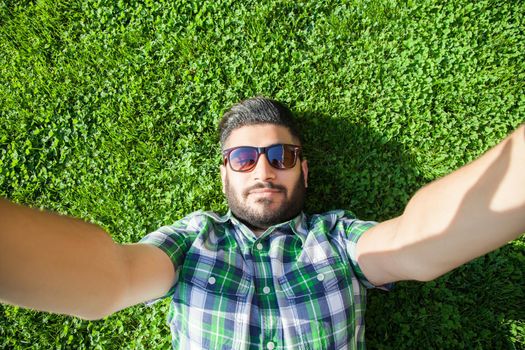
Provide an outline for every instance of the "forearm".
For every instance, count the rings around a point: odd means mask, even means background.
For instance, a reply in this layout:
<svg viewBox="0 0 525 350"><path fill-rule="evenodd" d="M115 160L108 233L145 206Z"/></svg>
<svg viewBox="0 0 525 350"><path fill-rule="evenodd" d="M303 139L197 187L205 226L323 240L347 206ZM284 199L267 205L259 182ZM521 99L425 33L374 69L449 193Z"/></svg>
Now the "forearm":
<svg viewBox="0 0 525 350"><path fill-rule="evenodd" d="M101 317L106 310L112 310L122 295L120 287L124 285L124 268L120 247L99 227L80 220L15 205L5 200L0 200L0 301L45 311L68 314L90 319Z"/></svg>
<svg viewBox="0 0 525 350"><path fill-rule="evenodd" d="M472 259L495 249L525 232L525 126L523 126L477 160L453 173L428 185L419 191L410 201L404 213L399 219L394 240L401 253L401 259L408 259L403 263L418 266L418 279L428 280L436 277Z"/></svg>

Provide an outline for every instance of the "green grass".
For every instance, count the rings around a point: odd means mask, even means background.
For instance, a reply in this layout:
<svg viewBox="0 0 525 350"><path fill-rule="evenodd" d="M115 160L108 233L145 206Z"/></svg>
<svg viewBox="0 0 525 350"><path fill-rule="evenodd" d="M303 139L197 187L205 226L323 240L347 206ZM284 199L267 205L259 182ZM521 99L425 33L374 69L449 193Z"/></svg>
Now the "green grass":
<svg viewBox="0 0 525 350"><path fill-rule="evenodd" d="M525 3L521 1L262 1L147 1L141 4L125 1L5 1L0 1L0 195L14 201L79 217L101 225L117 242L133 242L154 229L198 209L226 211L218 174L219 156L216 127L223 110L241 99L261 94L281 100L297 111L306 137L311 174L307 211L315 212L338 208L350 209L363 219L383 220L401 213L410 196L420 187L476 158L525 120ZM525 349L525 242L523 238L427 284L411 282L399 283L392 293L370 292L366 336L370 349ZM165 322L166 302L151 308L139 306L122 311L102 321L91 322L0 305L0 349L138 349L169 348L170 334Z"/></svg>

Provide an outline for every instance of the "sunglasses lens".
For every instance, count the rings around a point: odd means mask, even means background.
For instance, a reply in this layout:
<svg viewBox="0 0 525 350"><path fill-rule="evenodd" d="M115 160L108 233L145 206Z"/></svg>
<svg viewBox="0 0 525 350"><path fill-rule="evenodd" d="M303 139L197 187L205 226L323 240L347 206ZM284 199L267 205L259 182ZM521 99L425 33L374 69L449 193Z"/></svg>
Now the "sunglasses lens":
<svg viewBox="0 0 525 350"><path fill-rule="evenodd" d="M257 158L257 150L253 148L247 147L241 147L234 150L230 153L229 158L230 164L233 170L238 171L249 171L255 166Z"/></svg>
<svg viewBox="0 0 525 350"><path fill-rule="evenodd" d="M285 169L293 167L295 163L295 151L293 147L286 145L277 145L270 147L267 151L267 155L269 163L275 168L280 169Z"/></svg>
<svg viewBox="0 0 525 350"><path fill-rule="evenodd" d="M232 149L229 153L228 160L232 169L239 172L249 172L255 167L259 158L258 148L246 146L247 147L240 147ZM277 169L288 169L294 167L297 155L296 150L296 146L279 144L281 145L275 145L267 148L265 153L269 163L273 167Z"/></svg>

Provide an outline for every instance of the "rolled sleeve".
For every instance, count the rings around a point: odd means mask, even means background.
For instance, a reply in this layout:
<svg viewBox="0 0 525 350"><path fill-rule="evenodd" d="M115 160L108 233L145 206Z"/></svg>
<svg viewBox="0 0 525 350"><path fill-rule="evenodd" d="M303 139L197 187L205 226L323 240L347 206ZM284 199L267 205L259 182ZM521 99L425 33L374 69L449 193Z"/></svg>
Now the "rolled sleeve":
<svg viewBox="0 0 525 350"><path fill-rule="evenodd" d="M138 243L143 244L149 244L157 247L164 251L172 261L175 271L176 276L174 285L170 289L165 295L157 299L149 301L145 304L149 305L154 303L159 300L173 295L175 287L177 283L180 270L187 252L194 240L198 232L191 225L192 220L191 215L178 221L171 225L161 227L157 230L150 233L143 237Z"/></svg>
<svg viewBox="0 0 525 350"><path fill-rule="evenodd" d="M377 225L377 222L371 221L362 221L355 218L352 214L347 212L347 216L345 219L345 227L344 231L345 235L345 243L347 252L354 272L359 281L367 288L376 288L388 291L392 289L394 285L393 283L377 286L373 284L367 279L360 266L357 260L357 254L356 249L358 240L362 237L364 233L376 225Z"/></svg>

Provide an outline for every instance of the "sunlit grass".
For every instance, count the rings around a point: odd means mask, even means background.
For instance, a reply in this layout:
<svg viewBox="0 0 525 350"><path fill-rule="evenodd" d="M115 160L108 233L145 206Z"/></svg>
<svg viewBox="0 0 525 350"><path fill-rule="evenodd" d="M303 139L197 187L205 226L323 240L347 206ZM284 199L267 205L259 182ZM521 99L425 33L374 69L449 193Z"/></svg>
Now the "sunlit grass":
<svg viewBox="0 0 525 350"><path fill-rule="evenodd" d="M286 102L299 114L306 138L306 155L312 168L307 211L314 212L343 207L366 219L382 220L400 214L414 190L477 157L525 120L524 2L454 1L444 2L348 1L223 1L126 3L122 1L41 1L31 3L10 1L0 3L0 195L22 203L80 217L103 226L118 242L133 242L158 226L170 223L197 209L226 211L218 175L219 153L215 128L224 109L241 99L261 94ZM367 316L367 341L369 348L393 349L464 348L496 349L524 347L524 239L479 259L429 284L400 283L392 293L370 292ZM169 348L170 336L165 321L166 303L152 308L135 307L116 314L103 321L91 322L0 306L0 348L31 349L136 349Z"/></svg>

